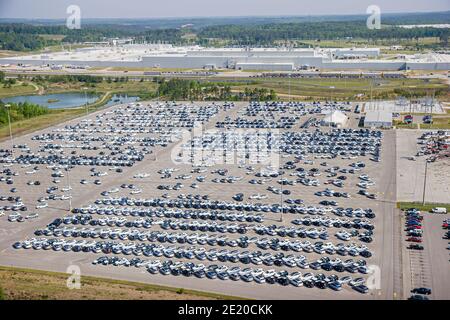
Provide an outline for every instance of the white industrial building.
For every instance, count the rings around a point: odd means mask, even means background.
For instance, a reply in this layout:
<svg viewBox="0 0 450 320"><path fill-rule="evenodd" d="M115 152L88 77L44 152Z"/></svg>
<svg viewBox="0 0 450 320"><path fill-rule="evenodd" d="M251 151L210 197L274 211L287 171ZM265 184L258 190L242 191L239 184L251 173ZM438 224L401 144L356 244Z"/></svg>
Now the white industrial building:
<svg viewBox="0 0 450 320"><path fill-rule="evenodd" d="M343 127L347 124L348 120L348 117L342 112L338 110L334 110L327 113L327 114L322 121L322 125L326 126L330 126L339 127L337 128Z"/></svg>
<svg viewBox="0 0 450 320"><path fill-rule="evenodd" d="M118 46L100 46L60 52L5 58L0 59L0 65L12 64L17 65L61 65L103 67L155 68L200 69L226 69L284 71L293 71L299 69L311 68L337 70L365 70L382 71L405 70L450 70L450 55L440 54L414 55L392 60L383 60L380 56L380 50L376 48L320 49L264 48L205 48L197 46L183 47L176 47L165 44L125 44Z"/></svg>
<svg viewBox="0 0 450 320"><path fill-rule="evenodd" d="M369 128L388 128L392 127L393 120L392 113L393 112L385 111L368 111L365 116L364 123L364 127Z"/></svg>

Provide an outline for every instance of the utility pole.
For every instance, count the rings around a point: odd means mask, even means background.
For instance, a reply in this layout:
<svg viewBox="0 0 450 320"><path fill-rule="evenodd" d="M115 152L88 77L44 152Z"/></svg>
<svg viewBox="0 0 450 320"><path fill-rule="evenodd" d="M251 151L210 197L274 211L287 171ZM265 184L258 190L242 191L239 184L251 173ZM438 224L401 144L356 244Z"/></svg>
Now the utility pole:
<svg viewBox="0 0 450 320"><path fill-rule="evenodd" d="M280 222L283 222L283 181L281 184L280 202L281 207L280 216ZM280 155L281 157L281 154Z"/></svg>
<svg viewBox="0 0 450 320"><path fill-rule="evenodd" d="M291 74L289 74L288 77L288 85L289 95L288 100L290 104L291 101Z"/></svg>
<svg viewBox="0 0 450 320"><path fill-rule="evenodd" d="M10 110L9 110L11 106L10 104L6 104L5 107L7 111L8 119L9 128L9 132L11 144L11 153L12 157L14 153L14 146L12 132L11 122L10 115Z"/></svg>
<svg viewBox="0 0 450 320"><path fill-rule="evenodd" d="M68 165L66 169L67 173L68 186L69 192L69 212L73 211L72 210L72 190L70 182L70 165Z"/></svg>
<svg viewBox="0 0 450 320"><path fill-rule="evenodd" d="M426 186L427 176L427 170L428 162L426 159L425 166L425 174L424 178L423 193L422 205L426 204L425 203Z"/></svg>
<svg viewBox="0 0 450 320"><path fill-rule="evenodd" d="M86 116L88 115L88 106L87 93L86 89L88 88L82 88L84 89L85 97L85 102Z"/></svg>

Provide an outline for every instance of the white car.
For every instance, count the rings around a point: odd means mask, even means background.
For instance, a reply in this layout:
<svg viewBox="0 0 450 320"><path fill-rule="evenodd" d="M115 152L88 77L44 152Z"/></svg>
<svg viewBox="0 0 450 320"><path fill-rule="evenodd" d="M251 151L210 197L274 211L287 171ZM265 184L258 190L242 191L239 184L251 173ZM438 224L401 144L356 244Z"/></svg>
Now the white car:
<svg viewBox="0 0 450 320"><path fill-rule="evenodd" d="M252 199L256 199L259 200L263 199L267 199L267 195L257 194L253 194L255 195L252 195L248 198Z"/></svg>
<svg viewBox="0 0 450 320"><path fill-rule="evenodd" d="M432 209L431 212L437 214L445 214L447 213L447 209L444 207L436 207Z"/></svg>
<svg viewBox="0 0 450 320"><path fill-rule="evenodd" d="M365 284L366 280L363 278L357 278L352 280L348 283L352 286L357 286Z"/></svg>
<svg viewBox="0 0 450 320"><path fill-rule="evenodd" d="M12 214L8 216L8 221L13 222L17 221L17 219L22 215L18 214Z"/></svg>

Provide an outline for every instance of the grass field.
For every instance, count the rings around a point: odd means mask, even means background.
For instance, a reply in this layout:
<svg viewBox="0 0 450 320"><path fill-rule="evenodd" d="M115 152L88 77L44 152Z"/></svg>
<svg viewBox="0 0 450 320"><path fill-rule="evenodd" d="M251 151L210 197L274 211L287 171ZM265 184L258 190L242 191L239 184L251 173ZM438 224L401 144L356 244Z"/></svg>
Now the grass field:
<svg viewBox="0 0 450 320"><path fill-rule="evenodd" d="M450 116L448 117L434 117L433 120L433 124L421 124L420 127L422 129L450 129Z"/></svg>
<svg viewBox="0 0 450 320"><path fill-rule="evenodd" d="M114 300L220 300L243 299L241 298L205 292L147 284L102 278L85 276L81 276L81 288L69 290L66 285L69 274L44 271L0 266L0 299L9 300L105 300L109 299Z"/></svg>
<svg viewBox="0 0 450 320"><path fill-rule="evenodd" d="M22 95L35 94L39 92L43 94L65 93L74 92L81 92L86 91L98 94L100 95L109 92L113 94L118 93L136 94L143 93L154 92L158 88L156 84L150 81L141 82L137 81L121 82L113 82L109 83L105 82L97 84L93 86L88 86L84 83L79 82L65 83L35 83L27 82L25 86L18 82L10 88L6 88L0 85L0 99L6 97Z"/></svg>
<svg viewBox="0 0 450 320"><path fill-rule="evenodd" d="M353 100L357 99L357 95L363 94L362 100L368 100L371 96L375 99L392 99L396 97L395 89L411 90L411 92L418 90L430 90L445 89L449 87L439 80L434 80L426 81L419 79L395 79L371 81L366 79L292 79L273 78L269 79L257 79L255 85L237 86L232 89L244 91L245 87L254 88L261 88L273 89L278 94L291 94L294 96L309 97L312 99L346 99Z"/></svg>
<svg viewBox="0 0 450 320"><path fill-rule="evenodd" d="M23 85L21 83L17 83L13 85L12 84L11 88L6 88L2 85L0 85L0 99L5 97L9 97L13 96L22 95L32 94L37 92L37 90L35 86L29 84Z"/></svg>
<svg viewBox="0 0 450 320"><path fill-rule="evenodd" d="M405 129L450 129L450 115L448 116L434 116L433 119L433 123L431 124L420 124L414 123L410 124L406 124L401 121L397 120L398 121L394 121L394 125L398 128Z"/></svg>
<svg viewBox="0 0 450 320"><path fill-rule="evenodd" d="M54 83L45 85L45 93L79 92L85 90L91 92L100 94L108 92L115 93L129 93L127 94L135 93L133 94L139 93L154 92L158 86L154 82L148 81L141 82L137 81L119 82L113 82L109 83L105 81L94 86L86 86L86 84L77 82L69 83Z"/></svg>
<svg viewBox="0 0 450 320"><path fill-rule="evenodd" d="M417 210L430 212L433 208L438 207L442 207L447 208L447 212L449 212L450 210L450 203L443 204L441 203L425 203L423 206L421 202L401 202L397 203L397 208L402 209L416 208Z"/></svg>

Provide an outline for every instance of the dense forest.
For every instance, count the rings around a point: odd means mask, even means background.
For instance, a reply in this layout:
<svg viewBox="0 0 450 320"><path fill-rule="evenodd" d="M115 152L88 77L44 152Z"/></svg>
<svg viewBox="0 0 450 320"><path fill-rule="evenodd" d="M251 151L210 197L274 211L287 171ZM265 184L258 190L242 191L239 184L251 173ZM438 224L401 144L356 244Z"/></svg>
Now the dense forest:
<svg viewBox="0 0 450 320"><path fill-rule="evenodd" d="M191 20L167 20L159 25L151 20L139 20L122 23L106 20L84 25L78 30L72 30L61 24L43 24L35 25L24 23L0 23L0 49L23 51L37 50L52 45L63 43L78 43L92 41L103 41L109 38L116 38L133 37L136 41L159 42L165 42L180 45L189 43L205 45L212 44L219 39L228 46L241 45L253 45L268 46L284 40L331 40L351 38L356 39L378 40L387 39L415 39L427 37L441 38L442 44L446 45L450 29L424 28L405 29L395 25L404 23L448 23L450 16L450 12L433 13L394 15L383 16L383 27L378 30L369 30L366 25L366 16L339 16L317 17L239 18L193 19L191 24L185 24ZM56 40L53 36L58 36L60 40Z"/></svg>
<svg viewBox="0 0 450 320"><path fill-rule="evenodd" d="M42 49L47 46L65 43L97 42L112 38L134 37L137 41L158 42L166 42L176 44L183 44L186 42L183 38L184 32L178 29L155 29L138 31L117 25L105 25L87 26L77 30L72 30L60 25L37 26L25 24L0 24L0 49L8 50L23 51L37 50ZM63 36L61 41L44 38L42 35Z"/></svg>
<svg viewBox="0 0 450 320"><path fill-rule="evenodd" d="M31 35L33 34L24 34L8 33L0 32L0 48L4 50L23 51L27 51L32 50L41 49L47 46L58 44L60 42L53 40L47 40L42 37Z"/></svg>
<svg viewBox="0 0 450 320"><path fill-rule="evenodd" d="M290 23L248 26L231 25L207 27L199 32L198 36L201 38L216 38L230 40L235 44L245 45L246 44L253 45L258 44L262 45L271 44L278 40L330 40L350 38L369 39L375 40L380 39L414 39L426 37L448 37L449 29L425 28L418 28L408 29L392 26L387 26L377 30L372 30L368 29L365 22L354 22L325 22L303 23Z"/></svg>

